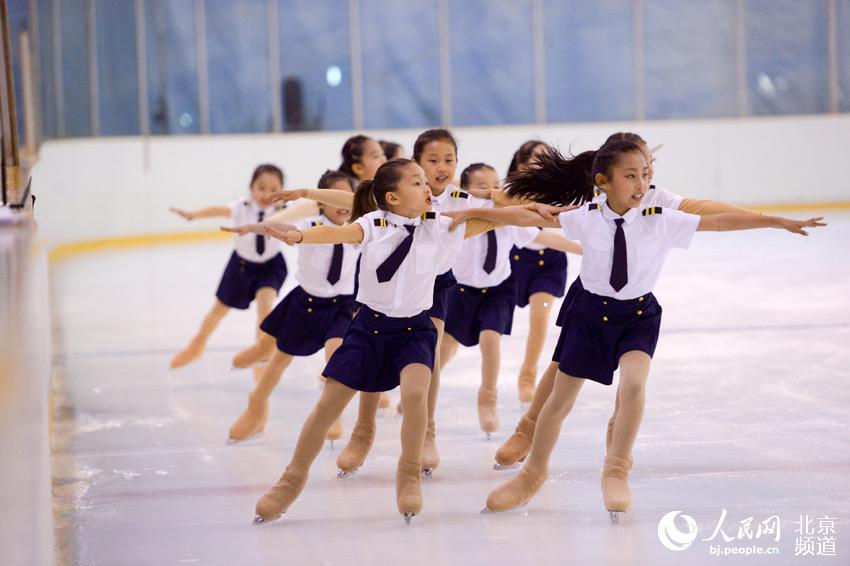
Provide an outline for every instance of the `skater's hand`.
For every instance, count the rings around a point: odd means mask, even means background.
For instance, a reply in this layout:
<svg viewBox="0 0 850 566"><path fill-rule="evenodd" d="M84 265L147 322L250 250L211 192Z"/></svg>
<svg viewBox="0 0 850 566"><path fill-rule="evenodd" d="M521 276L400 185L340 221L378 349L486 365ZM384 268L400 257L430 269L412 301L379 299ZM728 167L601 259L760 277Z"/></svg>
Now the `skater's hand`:
<svg viewBox="0 0 850 566"><path fill-rule="evenodd" d="M558 223L558 217L561 213L576 209L580 205L556 206L539 203L531 203L525 206L526 208L538 214L542 218L548 222Z"/></svg>
<svg viewBox="0 0 850 566"><path fill-rule="evenodd" d="M267 235L282 241L288 245L294 245L300 243L303 239L303 233L297 230L281 230L270 226L266 226L266 235Z"/></svg>
<svg viewBox="0 0 850 566"><path fill-rule="evenodd" d="M169 211L177 214L186 220L190 221L194 219L194 215L192 213L179 208L171 207Z"/></svg>
<svg viewBox="0 0 850 566"><path fill-rule="evenodd" d="M828 225L824 222L822 222L823 217L817 217L804 220L795 220L781 217L777 217L778 226L791 232L803 235L804 236L808 236L808 232L803 228L823 227Z"/></svg>
<svg viewBox="0 0 850 566"><path fill-rule="evenodd" d="M449 228L450 232L456 231L457 227L471 219L472 217L467 210L458 210L456 211L451 211L441 212L440 214L448 217L453 219L453 220Z"/></svg>
<svg viewBox="0 0 850 566"><path fill-rule="evenodd" d="M492 189L484 188L472 188L470 187L465 190L472 195L478 198L490 200L492 195Z"/></svg>
<svg viewBox="0 0 850 566"><path fill-rule="evenodd" d="M267 197L271 203L284 202L288 202L306 197L307 193L307 189L292 189L288 190L275 191Z"/></svg>

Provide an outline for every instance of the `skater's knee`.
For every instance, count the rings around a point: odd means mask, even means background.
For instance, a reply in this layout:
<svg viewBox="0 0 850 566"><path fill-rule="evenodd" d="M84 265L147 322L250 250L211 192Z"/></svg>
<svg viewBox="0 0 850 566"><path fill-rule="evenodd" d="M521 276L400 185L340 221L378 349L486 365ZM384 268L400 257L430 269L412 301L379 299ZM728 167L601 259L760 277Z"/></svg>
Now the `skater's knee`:
<svg viewBox="0 0 850 566"><path fill-rule="evenodd" d="M645 397L646 384L644 380L634 379L632 380L627 380L621 381L619 388L619 395L621 400L626 402L639 400Z"/></svg>

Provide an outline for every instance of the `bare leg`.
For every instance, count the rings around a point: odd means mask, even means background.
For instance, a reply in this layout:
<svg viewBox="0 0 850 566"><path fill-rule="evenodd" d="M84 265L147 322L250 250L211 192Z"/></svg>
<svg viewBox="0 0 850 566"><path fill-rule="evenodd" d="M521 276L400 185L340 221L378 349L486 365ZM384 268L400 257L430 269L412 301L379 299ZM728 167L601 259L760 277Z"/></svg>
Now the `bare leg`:
<svg viewBox="0 0 850 566"><path fill-rule="evenodd" d="M274 351L274 343L262 338L269 335L260 329L263 320L266 318L273 308L275 299L277 298L277 292L274 288L268 287L263 287L258 290L255 296L257 311L257 321L256 340L255 344L261 344L266 348L260 354L258 359L269 359ZM262 368L256 366L253 370L255 382L260 380L262 372Z"/></svg>
<svg viewBox="0 0 850 566"><path fill-rule="evenodd" d="M560 434L562 423L573 407L578 394L585 380L566 375L558 370L553 390L538 419L531 450L522 470L518 475L499 487L490 494L487 501L487 508L492 511L503 511L523 504L530 500L542 486L546 479L549 459Z"/></svg>
<svg viewBox="0 0 850 566"><path fill-rule="evenodd" d="M264 366L258 383L249 395L248 406L239 418L231 427L229 433L229 439L236 441L246 439L262 431L267 421L269 408L269 399L273 391L279 382L285 370L291 362L293 357L276 349L269 363Z"/></svg>
<svg viewBox="0 0 850 566"><path fill-rule="evenodd" d="M398 463L396 483L398 510L408 519L422 510L422 499L420 479L421 465L421 453L424 442L428 415L427 399L431 372L427 366L420 364L411 364L402 369L400 377L403 408L403 420L401 428L402 453Z"/></svg>
<svg viewBox="0 0 850 566"><path fill-rule="evenodd" d="M537 419L553 389L558 366L557 362L551 362L543 374L536 390L531 404L525 414L521 418L514 432L499 448L496 453L496 469L512 466L525 458L531 446Z"/></svg>
<svg viewBox="0 0 850 566"><path fill-rule="evenodd" d="M204 319L200 328L187 347L172 358L170 365L171 369L176 369L184 366L199 358L206 346L207 341L220 322L230 309L230 308L217 299Z"/></svg>
<svg viewBox="0 0 850 566"><path fill-rule="evenodd" d="M455 355L458 349L459 343L454 337L449 334L444 332L443 338L440 344L439 352L438 356L440 363L439 369L442 371Z"/></svg>
<svg viewBox="0 0 850 566"><path fill-rule="evenodd" d="M334 422L341 414L354 395L356 391L332 379L328 379L317 403L302 427L292 459L278 482L258 501L256 506L257 522L272 520L286 511L300 493L307 479L311 465L321 450L328 430Z"/></svg>
<svg viewBox="0 0 850 566"><path fill-rule="evenodd" d="M632 449L641 424L645 402L645 391L651 360L647 354L639 351L629 351L620 358L620 386L618 392L619 404L610 447L605 458L602 477L602 487L605 506L612 513L629 511L630 506L630 491L627 480L632 463Z"/></svg>
<svg viewBox="0 0 850 566"><path fill-rule="evenodd" d="M380 393L373 393L361 392L357 419L348 443L340 453L337 459L337 465L340 471L339 477L346 477L356 471L364 462L371 448L374 438L376 427L376 418Z"/></svg>
<svg viewBox="0 0 850 566"><path fill-rule="evenodd" d="M519 375L519 398L522 403L531 402L533 397L538 363L545 341L550 313L554 302L554 296L548 293L540 292L532 295L529 300L530 308L530 323L524 360Z"/></svg>
<svg viewBox="0 0 850 566"><path fill-rule="evenodd" d="M331 444L332 449L334 441L342 437L343 430L341 415L333 424L329 430L328 429L327 438ZM332 355L339 347L342 343L342 338L332 338L326 341L324 348L325 362L327 363Z"/></svg>
<svg viewBox="0 0 850 566"><path fill-rule="evenodd" d="M500 346L501 336L498 332L491 330L485 330L480 333L480 348L482 356L482 380L478 395L478 412L480 427L487 435L498 430L499 422L497 411L497 385L500 367Z"/></svg>

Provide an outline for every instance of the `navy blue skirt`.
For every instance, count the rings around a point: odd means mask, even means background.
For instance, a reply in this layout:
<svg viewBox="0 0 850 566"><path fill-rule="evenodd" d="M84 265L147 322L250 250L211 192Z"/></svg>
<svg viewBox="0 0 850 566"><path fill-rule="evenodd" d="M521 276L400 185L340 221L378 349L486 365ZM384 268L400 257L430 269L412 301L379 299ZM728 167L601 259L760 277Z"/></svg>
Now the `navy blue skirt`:
<svg viewBox="0 0 850 566"><path fill-rule="evenodd" d="M401 371L410 364L422 364L433 370L437 337L437 332L427 310L413 317L401 318L389 317L363 305L355 316L344 337L342 345L334 352L322 374L358 391L375 392L389 391L399 386Z"/></svg>
<svg viewBox="0 0 850 566"><path fill-rule="evenodd" d="M351 322L354 314L354 298L351 294L328 298L317 297L309 294L300 286L293 289L269 314L260 325L261 330L276 338L277 347L281 352L294 356L309 356L323 348L328 339L342 338Z"/></svg>
<svg viewBox="0 0 850 566"><path fill-rule="evenodd" d="M652 357L658 341L662 309L652 293L631 300L619 300L591 293L581 287L581 282L577 278L564 302L562 328L552 360L558 363L560 371L571 376L591 380L607 385L611 384L621 356L630 351L639 350Z"/></svg>
<svg viewBox="0 0 850 566"><path fill-rule="evenodd" d="M445 331L464 346L473 346L478 344L480 331L489 330L508 335L511 333L516 297L516 285L513 276L509 276L506 280L494 287L484 288L471 287L458 283L451 293Z"/></svg>
<svg viewBox="0 0 850 566"><path fill-rule="evenodd" d="M511 267L517 286L517 306L521 308L527 306L532 295L542 292L558 297L564 296L567 276L567 253L547 248L540 250L514 247L511 252Z"/></svg>
<svg viewBox="0 0 850 566"><path fill-rule="evenodd" d="M250 306L260 288L271 287L278 293L287 275L287 268L283 255L279 253L265 263L257 263L246 260L238 256L234 250L229 260L216 293L218 300L229 307L244 310Z"/></svg>
<svg viewBox="0 0 850 566"><path fill-rule="evenodd" d="M447 314L452 290L457 283L452 271L450 270L436 277L433 295L433 303L429 313L430 317L445 321L447 318Z"/></svg>

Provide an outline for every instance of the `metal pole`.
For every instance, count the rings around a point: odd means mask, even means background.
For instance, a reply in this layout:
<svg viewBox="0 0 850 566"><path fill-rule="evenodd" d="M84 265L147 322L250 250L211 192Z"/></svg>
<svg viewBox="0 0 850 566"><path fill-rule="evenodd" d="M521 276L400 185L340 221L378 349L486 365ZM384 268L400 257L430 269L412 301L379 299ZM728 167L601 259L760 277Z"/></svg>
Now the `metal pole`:
<svg viewBox="0 0 850 566"><path fill-rule="evenodd" d="M30 39L30 33L25 31L20 34L20 51L21 81L24 115L26 160L30 162L34 161L36 153L36 118L33 73Z"/></svg>
<svg viewBox="0 0 850 566"><path fill-rule="evenodd" d="M206 36L205 15L205 4L204 0L195 0L196 45L197 53L197 70L200 123L201 133L206 134L210 133L209 95Z"/></svg>
<svg viewBox="0 0 850 566"><path fill-rule="evenodd" d="M138 95L139 129L140 135L147 137L150 133L147 69L146 44L145 30L146 28L146 22L144 6L144 0L134 0L134 5L136 44L137 66Z"/></svg>
<svg viewBox="0 0 850 566"><path fill-rule="evenodd" d="M736 9L736 71L737 93L738 113L740 117L746 117L749 113L749 96L747 76L748 72L747 55L746 20L746 0L737 0Z"/></svg>
<svg viewBox="0 0 850 566"><path fill-rule="evenodd" d="M282 131L282 113L280 89L280 62L278 8L278 4L277 0L267 0L267 32L268 48L269 70L269 82L272 110L272 131L277 132Z"/></svg>
<svg viewBox="0 0 850 566"><path fill-rule="evenodd" d="M2 85L3 89L2 96L2 125L3 135L6 140L6 166L15 167L19 166L17 140L17 128L15 103L14 80L12 68L12 54L6 2L0 0L0 25L2 29L3 75ZM6 172L4 167L3 174L5 179ZM13 181L13 187L16 186Z"/></svg>
<svg viewBox="0 0 850 566"><path fill-rule="evenodd" d="M65 137L64 89L62 70L62 39L61 16L61 9L60 0L52 0L52 25L53 69L55 93L57 128L56 126L57 137Z"/></svg>
<svg viewBox="0 0 850 566"><path fill-rule="evenodd" d="M36 148L40 140L43 136L42 108L40 104L41 98L40 88L42 84L41 64L40 30L38 14L38 5L37 0L28 0L29 4L30 32L31 41L32 67L32 71L34 79L32 95L35 109L33 118L34 136L33 143Z"/></svg>
<svg viewBox="0 0 850 566"><path fill-rule="evenodd" d="M828 9L827 13L828 21L828 37L829 85L829 111L832 113L838 113L839 109L839 101L840 97L838 72L839 68L838 53L838 36L837 21L838 17L836 0L828 0Z"/></svg>
<svg viewBox="0 0 850 566"><path fill-rule="evenodd" d="M90 104L90 118L91 136L100 136L99 94L98 75L97 40L96 29L95 0L86 0L86 28L88 60L88 69Z"/></svg>

